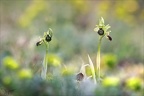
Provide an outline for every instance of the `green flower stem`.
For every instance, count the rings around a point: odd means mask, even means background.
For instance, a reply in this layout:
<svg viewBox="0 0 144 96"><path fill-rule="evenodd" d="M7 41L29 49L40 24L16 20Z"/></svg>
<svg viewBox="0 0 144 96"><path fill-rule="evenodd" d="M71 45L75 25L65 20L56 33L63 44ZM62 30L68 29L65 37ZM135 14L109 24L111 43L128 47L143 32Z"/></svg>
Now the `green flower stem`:
<svg viewBox="0 0 144 96"><path fill-rule="evenodd" d="M46 47L46 54L48 54L48 45L50 44L45 43Z"/></svg>
<svg viewBox="0 0 144 96"><path fill-rule="evenodd" d="M101 43L103 36L101 36L99 40L98 46L97 57L96 61L97 63L98 76L99 81L100 79L100 53Z"/></svg>
<svg viewBox="0 0 144 96"><path fill-rule="evenodd" d="M96 25L96 28L94 28L94 32L95 31L99 34L100 38L99 36L98 48L96 60L97 66L98 76L98 80L100 80L100 51L102 38L105 36L111 41L113 39L109 36L109 32L112 32L107 30L110 28L109 24L107 25L104 24L104 19L101 17L99 20L99 25Z"/></svg>
<svg viewBox="0 0 144 96"><path fill-rule="evenodd" d="M48 55L48 45L45 41L46 49L46 53L44 57L42 68L41 78L42 77L44 79L46 79L47 70L47 66L48 60L47 61Z"/></svg>
<svg viewBox="0 0 144 96"><path fill-rule="evenodd" d="M44 34L42 38L39 39L41 40L36 43L36 46L42 45L40 44L44 43L46 50L45 48L45 53L42 65L41 77L44 79L46 79L47 70L48 56L48 48L49 50L48 46L49 48L49 43L52 39L52 29L48 28L50 29L46 32L44 32Z"/></svg>

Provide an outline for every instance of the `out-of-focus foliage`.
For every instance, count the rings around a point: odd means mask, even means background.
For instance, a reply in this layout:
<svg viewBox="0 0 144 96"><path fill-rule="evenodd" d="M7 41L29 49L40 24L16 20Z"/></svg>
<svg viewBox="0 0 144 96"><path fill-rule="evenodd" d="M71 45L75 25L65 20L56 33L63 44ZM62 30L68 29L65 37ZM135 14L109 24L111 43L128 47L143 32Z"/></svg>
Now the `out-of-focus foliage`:
<svg viewBox="0 0 144 96"><path fill-rule="evenodd" d="M109 68L114 69L115 66L116 68L117 63L117 59L116 55L112 54L105 54L102 58L102 66L105 66Z"/></svg>
<svg viewBox="0 0 144 96"><path fill-rule="evenodd" d="M26 68L24 70L23 68L16 70L18 71L11 70L11 73L6 73L10 70L4 67L6 66L1 66L0 69L0 74L0 95L5 96L31 96L35 95L39 96L54 95L59 96L57 95L68 96L87 96L92 95L97 96L106 96L104 95L116 96L120 95L127 96L133 96L131 95L137 96L141 96L143 91L143 87L141 79L139 77L133 78L127 78L127 79L123 81L122 78L120 78L113 76L108 76L103 79L101 84L95 85L92 80L88 79L86 79L80 82L76 82L76 78L74 74L74 72L70 74L64 75L62 72L58 71L57 72L59 73L53 74L47 74L48 78L45 80L40 77L40 75L32 75L31 70ZM57 70L60 70L62 68L57 68Z"/></svg>
<svg viewBox="0 0 144 96"><path fill-rule="evenodd" d="M19 22L22 27L26 27L30 26L30 25L34 18L36 18L41 12L41 11L45 10L46 6L46 4L44 0L42 0L38 2L37 0L33 0L30 5L29 7L28 5L28 7L25 11L23 15L19 18Z"/></svg>
<svg viewBox="0 0 144 96"><path fill-rule="evenodd" d="M18 74L19 78L23 79L28 78L32 78L32 74L31 70L25 69L23 69L19 71Z"/></svg>
<svg viewBox="0 0 144 96"><path fill-rule="evenodd" d="M144 29L143 30L144 20L144 0L0 0L0 70L0 96L45 96L50 95L57 96L60 94L63 96L83 96L87 95L106 96L143 96L144 81L143 77L144 73L143 68L144 70L144 56L143 52L144 46L144 33L143 35ZM110 24L112 33L111 34L113 40L110 42L104 38L101 47L102 56L101 65L101 75L102 79L100 85L94 85L92 78L86 79L79 83L76 82L76 76L75 74L79 72L79 69L82 63L80 57L86 65L88 61L87 56L88 53L95 65L98 39L98 34L93 31L100 17L103 17L108 24ZM47 80L40 79L40 74L42 67L42 63L45 50L44 45L36 47L36 43L39 39L39 37L49 28L53 28L53 36L52 40L49 44L48 59L48 65ZM89 76L91 76L91 70L87 68L85 73ZM96 70L96 74L98 74Z"/></svg>
<svg viewBox="0 0 144 96"><path fill-rule="evenodd" d="M3 61L4 66L10 69L14 69L13 70L18 68L19 66L19 65L12 57L8 56L4 58Z"/></svg>
<svg viewBox="0 0 144 96"><path fill-rule="evenodd" d="M126 86L131 89L134 90L140 90L142 86L141 87L142 83L141 85L142 81L140 78L136 77L131 77L133 78L129 78L126 82Z"/></svg>
<svg viewBox="0 0 144 96"><path fill-rule="evenodd" d="M61 71L62 75L65 76L71 75L75 72L75 68L72 68L75 66L66 66L62 68Z"/></svg>
<svg viewBox="0 0 144 96"><path fill-rule="evenodd" d="M114 87L119 85L120 81L119 78L115 77L108 77L104 79L102 83L104 86L114 86Z"/></svg>
<svg viewBox="0 0 144 96"><path fill-rule="evenodd" d="M111 0L109 1L106 0L102 1L91 1L85 0L83 1L79 0L65 1L67 2L61 1L53 1L49 0L47 1L43 0L37 1L39 0L25 1L17 1L1 0L1 41L1 51L3 54L2 56L8 52L11 54L15 55L16 58L21 59L17 54L21 55L25 58L28 58L29 54L33 54L37 52L36 50L32 49L35 43L31 43L31 39L32 40L36 41L36 38L38 41L38 37L34 37L42 34L46 30L51 27L54 32L54 37L52 42L50 45L50 51L59 54L63 59L67 60L72 59L73 56L80 55L86 55L83 53L94 53L95 55L97 44L97 38L96 33L92 32L94 27L98 20L101 16L105 18L106 22L110 23L112 30L112 34L113 39L112 43L108 43L108 41L102 44L102 50L105 52L113 53L117 56L118 60L127 59L132 59L135 61L142 61L144 56L141 51L143 47L142 43L143 29L142 27L144 19L142 18L144 13L143 6L143 0L132 0L124 1L126 0L116 1ZM32 52L25 52L26 49ZM131 8L128 6L134 6ZM58 11L62 9L64 11ZM24 51L25 55L22 55ZM13 38L11 34L14 36ZM16 50L20 50L16 52ZM19 60L23 62L25 61Z"/></svg>
<svg viewBox="0 0 144 96"><path fill-rule="evenodd" d="M98 6L100 8L97 8L102 10L98 11L100 15L108 16L106 15L109 13L113 13L110 15L114 16L119 19L124 21L125 22L129 24L139 23L139 22L144 20L143 17L143 8L142 4L139 3L142 3L142 0L130 0L124 1L126 0L116 1L109 1L105 0L101 2L100 3ZM133 6L132 8L130 7ZM115 10L110 10L113 9Z"/></svg>
<svg viewBox="0 0 144 96"><path fill-rule="evenodd" d="M49 54L47 57L48 61L48 64L56 67L61 65L62 62L60 58L57 56L53 54Z"/></svg>

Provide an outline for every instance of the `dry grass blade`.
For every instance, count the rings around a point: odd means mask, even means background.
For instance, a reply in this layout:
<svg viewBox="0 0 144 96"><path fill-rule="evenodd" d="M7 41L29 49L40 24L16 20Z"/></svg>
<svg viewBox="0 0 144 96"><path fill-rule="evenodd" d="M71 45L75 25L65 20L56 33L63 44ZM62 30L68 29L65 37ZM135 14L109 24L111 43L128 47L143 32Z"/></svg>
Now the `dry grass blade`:
<svg viewBox="0 0 144 96"><path fill-rule="evenodd" d="M95 84L97 84L95 71L93 63L89 55L88 54L88 58L91 70L93 78Z"/></svg>

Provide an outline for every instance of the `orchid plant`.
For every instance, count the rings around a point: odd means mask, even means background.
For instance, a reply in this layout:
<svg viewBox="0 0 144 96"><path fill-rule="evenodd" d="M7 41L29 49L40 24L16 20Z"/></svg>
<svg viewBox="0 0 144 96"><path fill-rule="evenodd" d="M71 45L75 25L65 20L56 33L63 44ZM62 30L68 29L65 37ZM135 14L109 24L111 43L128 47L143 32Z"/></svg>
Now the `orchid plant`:
<svg viewBox="0 0 144 96"><path fill-rule="evenodd" d="M46 48L46 53L44 57L43 63L42 64L42 68L41 77L44 79L46 79L47 68L48 58L47 60L48 56L48 49L49 43L52 39L52 33L53 33L52 29L48 28L50 29L46 32L45 31L43 37L39 38L41 39L36 43L36 46L41 46L39 45L44 44Z"/></svg>
<svg viewBox="0 0 144 96"><path fill-rule="evenodd" d="M111 31L108 31L109 27L110 28L109 24L105 25L104 23L104 19L101 17L99 20L99 24L95 26L97 27L93 29L95 30L94 31L98 33L99 35L99 39L98 48L96 61L97 65L98 75L99 81L100 79L100 54L101 42L104 36L105 37L109 40L112 41L112 37L109 35Z"/></svg>
<svg viewBox="0 0 144 96"><path fill-rule="evenodd" d="M94 73L96 73L93 62L92 61L89 55L88 56L89 64L83 64L81 68L82 70L83 68L84 72L80 71L80 73L76 75L76 78L78 82L82 81L84 78L85 75L87 77L85 73L85 68L86 66L90 67L90 68L92 75L87 78L89 78L93 77L94 84L96 84L98 83L96 82L101 80L100 75L100 51L102 38L104 37L108 38L108 40L112 41L112 37L108 34L112 31L108 31L109 27L110 28L109 24L107 25L104 24L104 19L101 17L99 21L99 23L94 30L95 31L99 34L99 39L98 48L96 62L97 66L96 64L98 73L98 79L96 79L96 74Z"/></svg>

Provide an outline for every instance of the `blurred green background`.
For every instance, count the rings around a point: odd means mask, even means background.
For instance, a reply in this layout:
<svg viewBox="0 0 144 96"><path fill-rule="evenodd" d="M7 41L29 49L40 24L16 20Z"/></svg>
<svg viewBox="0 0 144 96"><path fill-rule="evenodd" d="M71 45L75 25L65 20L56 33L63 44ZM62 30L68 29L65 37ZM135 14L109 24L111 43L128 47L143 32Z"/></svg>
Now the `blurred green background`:
<svg viewBox="0 0 144 96"><path fill-rule="evenodd" d="M98 34L94 30L96 24L98 24L99 17L103 17L105 21L105 24L109 24L112 32L110 34L113 39L110 43L105 37L102 42L101 51L101 65L102 75L107 76L112 75L125 77L134 76L130 74L137 74L133 75L141 79L143 74L144 62L144 0L0 0L0 59L1 63L0 66L2 69L2 64L7 61L12 59L12 62L18 63L23 68L27 68L31 69L34 74L39 74L41 70L41 66L45 51L44 46L36 47L36 43L43 34L43 32L46 32L50 27L53 31L53 36L49 49L50 66L52 66L49 71L53 70L58 66L64 66L62 65L70 66L69 70L70 70L74 73L78 72L82 63L81 58L86 64L88 60L87 55L89 54L95 65L96 51L97 53ZM17 65L10 67L11 68L15 68ZM6 64L6 66L12 66ZM103 96L102 94L98 96Z"/></svg>
<svg viewBox="0 0 144 96"><path fill-rule="evenodd" d="M63 0L29 0L31 1L25 0L15 1L5 0L1 0L1 38L1 48L0 52L3 54L8 54L8 53L12 55L20 61L19 63L24 63L26 59L42 53L36 50L39 49L35 47L35 41L39 41L39 36L42 36L44 32L48 30L48 28L52 28L54 32L53 40L50 45L50 49L49 51L55 54L59 54L64 60L69 60L73 59L77 55L81 56L89 54L94 56L97 50L98 35L93 31L95 26L98 22L99 18L102 16L105 20L106 24L110 24L112 33L111 34L113 40L111 43L107 40L103 40L102 49L103 54L111 53L116 55L119 61L121 60L128 59L133 61L142 62L143 58L143 25L144 17L143 0L129 0L125 1L125 0L118 1L110 0L111 1L106 0L102 1L96 0L67 0L69 1Z"/></svg>

